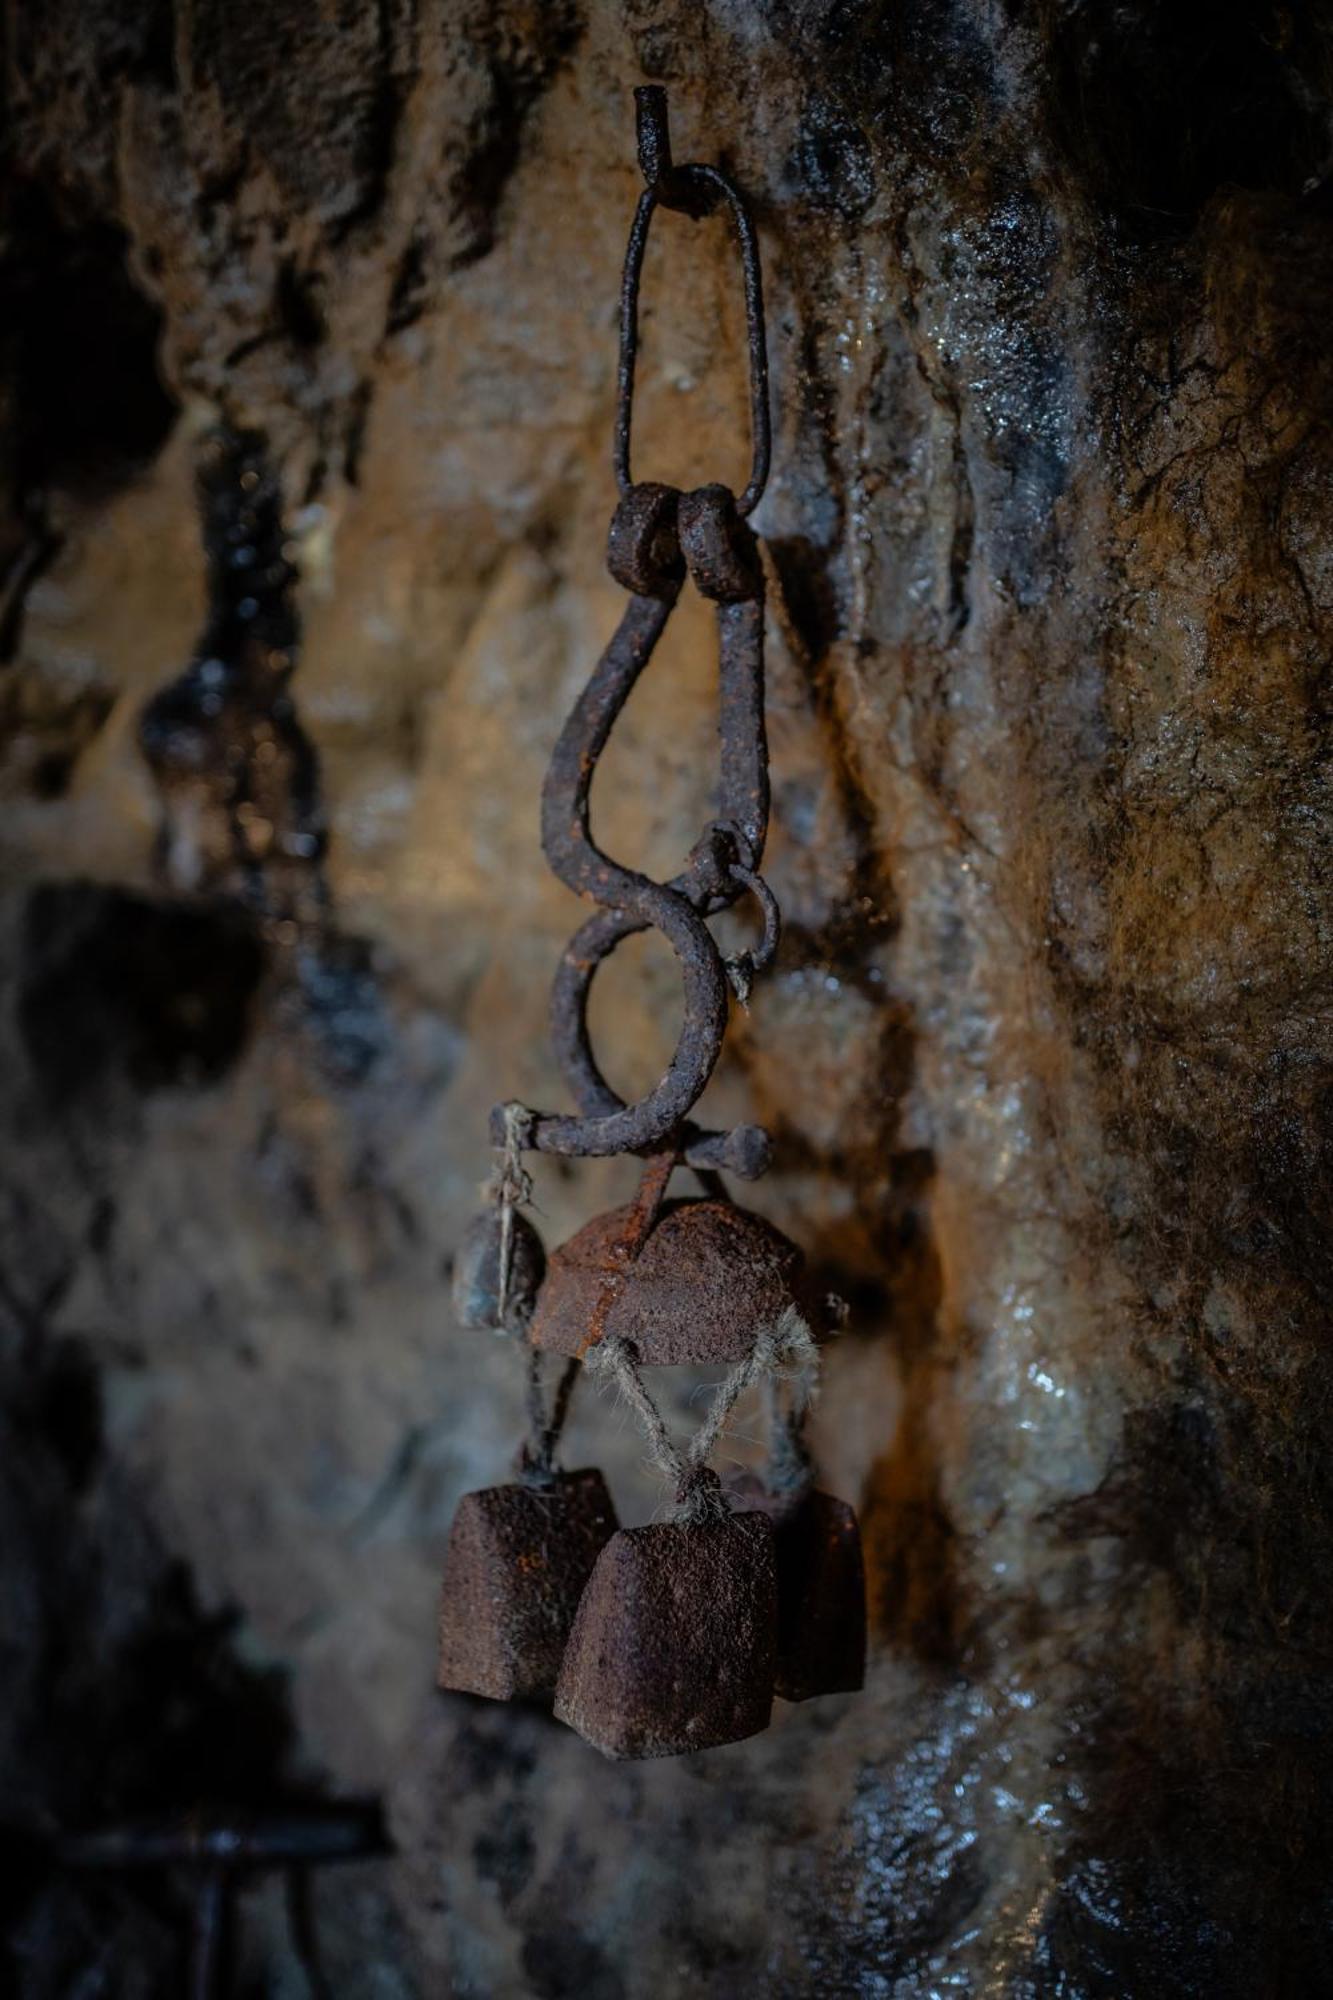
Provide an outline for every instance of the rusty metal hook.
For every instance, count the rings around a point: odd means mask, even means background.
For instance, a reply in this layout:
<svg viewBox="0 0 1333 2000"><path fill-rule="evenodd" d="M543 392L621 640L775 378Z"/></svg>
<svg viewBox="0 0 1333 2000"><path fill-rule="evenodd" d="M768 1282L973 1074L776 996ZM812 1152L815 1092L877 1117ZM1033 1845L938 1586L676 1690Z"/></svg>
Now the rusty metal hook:
<svg viewBox="0 0 1333 2000"><path fill-rule="evenodd" d="M746 312L752 441L751 475L735 506L741 517L747 518L758 504L767 482L771 458L771 427L761 267L753 222L743 197L728 176L715 166L694 162L677 166L672 161L666 91L659 85L635 89L639 165L646 184L638 203L628 239L621 289L620 346L613 452L615 476L620 494L627 495L634 484L630 464L633 396L638 347L638 302L643 262L653 213L658 205L698 218L710 214L723 201L731 208L740 248Z"/></svg>
<svg viewBox="0 0 1333 2000"><path fill-rule="evenodd" d="M763 582L754 542L727 489L714 487L681 497L664 488L638 487L618 507L610 538L612 571L634 591L618 628L561 732L543 789L542 840L548 862L569 888L606 906L578 932L563 956L553 985L551 1019L557 1055L583 1115L531 1114L523 1142L538 1151L583 1155L653 1151L674 1134L688 1164L754 1177L768 1165L768 1136L755 1126L711 1134L686 1123L719 1057L727 1022L731 976L704 917L729 906L752 887L767 833L769 794L763 706ZM734 593L718 605L722 816L709 825L678 876L661 884L617 863L597 845L590 827L590 794L597 761L669 618L686 564L704 594ZM662 932L682 963L685 1015L676 1051L659 1083L638 1102L627 1106L602 1077L587 1034L587 1001L597 968L625 937L653 926ZM769 956L776 941L776 905L766 912ZM676 541L661 532L667 513Z"/></svg>
<svg viewBox="0 0 1333 2000"><path fill-rule="evenodd" d="M664 92L638 92L640 153L650 184L638 207L626 263L616 461L624 489L608 537L608 568L631 595L622 619L557 740L542 792L542 845L552 870L576 893L604 907L579 930L564 954L553 985L551 1013L555 1051L581 1112L565 1116L500 1105L492 1112L492 1138L498 1144L521 1111L524 1148L566 1155L650 1154L669 1144L697 1169L727 1168L749 1179L765 1170L770 1152L767 1134L757 1127L705 1132L688 1119L721 1054L732 987L747 994L749 976L772 959L780 924L775 901L758 876L767 831L769 794L763 690L763 571L742 502L720 484L685 493L664 485L627 483L637 281L648 220L657 201L690 202L701 188L733 204L746 261L756 437L748 505L756 504L768 469L768 434L762 303L753 233L738 193L716 169L671 165ZM615 862L592 838L589 800L596 766L629 695L662 635L687 574L716 608L719 654L720 810L675 878L662 884ZM593 1054L587 1028L588 997L596 970L624 938L651 927L660 931L681 960L685 1015L676 1051L659 1083L636 1103L626 1104L606 1082ZM704 920L748 892L760 899L765 937L758 951L725 961Z"/></svg>

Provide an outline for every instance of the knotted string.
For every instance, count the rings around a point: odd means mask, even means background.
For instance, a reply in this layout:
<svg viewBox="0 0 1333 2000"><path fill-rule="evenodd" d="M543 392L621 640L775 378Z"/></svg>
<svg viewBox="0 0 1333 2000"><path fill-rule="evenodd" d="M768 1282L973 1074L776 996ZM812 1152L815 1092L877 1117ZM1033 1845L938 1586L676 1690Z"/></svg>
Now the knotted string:
<svg viewBox="0 0 1333 2000"><path fill-rule="evenodd" d="M513 1261L513 1218L517 1209L531 1202L533 1182L521 1159L530 1134L533 1113L515 1101L502 1106L504 1142L496 1151L494 1167L485 1192L498 1208L500 1221L497 1323L503 1328L507 1320ZM530 1432L519 1453L519 1474L524 1484L536 1487L551 1486L557 1477L555 1456L567 1417L580 1363L576 1358L568 1362L557 1383L554 1398L548 1412L540 1352L528 1345L526 1399Z"/></svg>
<svg viewBox="0 0 1333 2000"><path fill-rule="evenodd" d="M542 1355L535 1347L528 1346L527 1400L530 1435L520 1451L519 1470L523 1483L530 1486L550 1486L557 1477L555 1455L567 1418L573 1390L581 1365L577 1357L568 1361L559 1378L552 1403L548 1412L543 1379Z"/></svg>
<svg viewBox="0 0 1333 2000"><path fill-rule="evenodd" d="M676 1490L675 1520L686 1525L725 1518L729 1510L719 1479L706 1462L718 1445L737 1402L750 1387L769 1378L799 1379L817 1367L817 1348L807 1323L793 1305L789 1305L775 1325L760 1332L750 1351L718 1385L706 1417L684 1452L676 1446L639 1373L637 1349L625 1338L607 1334L589 1354L587 1366L609 1377L642 1426L654 1461Z"/></svg>
<svg viewBox="0 0 1333 2000"><path fill-rule="evenodd" d="M797 1498L809 1487L813 1477L813 1461L805 1440L806 1422L817 1391L818 1356L810 1366L787 1378L771 1377L766 1384L769 1421L769 1445L765 1476L766 1491L775 1499Z"/></svg>
<svg viewBox="0 0 1333 2000"><path fill-rule="evenodd" d="M500 1221L497 1324L502 1329L506 1324L513 1257L513 1219L516 1208L527 1205L532 1197L532 1180L522 1163L522 1153L532 1120L532 1114L520 1104L512 1102L503 1106L504 1142L495 1152L495 1163L484 1193L498 1206Z"/></svg>
<svg viewBox="0 0 1333 2000"><path fill-rule="evenodd" d="M814 1462L806 1440L807 1421L818 1392L820 1360L818 1349L813 1347L806 1365L785 1375L772 1375L765 1386L768 1411L769 1446L765 1475L765 1489L771 1498L790 1505L804 1495L814 1481ZM824 1299L826 1324L840 1331L847 1322L849 1309L845 1301L831 1292Z"/></svg>

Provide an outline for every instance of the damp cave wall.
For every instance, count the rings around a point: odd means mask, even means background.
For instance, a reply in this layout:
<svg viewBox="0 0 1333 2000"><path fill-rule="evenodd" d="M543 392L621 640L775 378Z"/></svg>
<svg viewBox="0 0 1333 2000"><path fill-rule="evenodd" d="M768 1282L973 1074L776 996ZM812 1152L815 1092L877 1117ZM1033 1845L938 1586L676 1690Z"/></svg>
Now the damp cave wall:
<svg viewBox="0 0 1333 2000"><path fill-rule="evenodd" d="M73 1879L50 1862L52 1833L205 1800L379 1794L397 1850L315 1886L333 1990L384 1995L1308 1996L1327 1989L1330 1663L1328 891L1333 20L1324 5L897 4L359 0L237 9L213 0L11 2L6 13L0 406L3 1286L0 1290L0 1918L14 1991L169 1992L180 1968L178 1889ZM618 613L604 569L619 258L636 190L631 87L669 85L677 156L721 160L753 200L766 264L775 472L758 518L770 568L771 879L788 917L780 964L737 1020L711 1108L771 1125L779 1159L755 1197L850 1304L815 1424L825 1482L861 1507L872 1604L867 1691L780 1712L765 1737L675 1764L611 1767L540 1714L438 1696L430 1686L436 1570L456 1495L504 1474L521 1418L512 1354L450 1326L447 1269L486 1164L485 1111L498 1095L560 1101L543 1033L547 981L577 913L539 862L535 794L560 720ZM649 257L635 465L683 483L744 476L745 409L736 257L722 225L662 216ZM610 850L672 873L710 814L714 688L708 617L686 598L598 776L597 821ZM679 1001L669 959L643 941L600 982L594 1024L616 1082L641 1089L662 1067ZM633 1432L591 1396L574 1419L571 1460L605 1465L625 1519L661 1502ZM241 1971L251 1991L300 1991L279 1903L260 1887L245 1897ZM550 1242L625 1189L624 1167L542 1167L537 1193ZM257 547L254 590L228 557Z"/></svg>

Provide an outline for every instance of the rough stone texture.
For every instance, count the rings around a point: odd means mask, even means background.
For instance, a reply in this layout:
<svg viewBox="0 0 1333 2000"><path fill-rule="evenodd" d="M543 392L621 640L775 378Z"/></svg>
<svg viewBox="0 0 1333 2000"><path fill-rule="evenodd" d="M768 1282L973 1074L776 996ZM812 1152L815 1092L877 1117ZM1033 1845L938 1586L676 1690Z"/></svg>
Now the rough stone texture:
<svg viewBox="0 0 1333 2000"><path fill-rule="evenodd" d="M1065 4L448 0L10 2L0 357L4 1166L0 1629L5 1938L24 1994L163 1991L177 1948L170 1901L52 1873L30 1831L225 1794L383 1790L400 1851L317 1892L337 1992L546 1996L1307 1995L1327 1983L1330 1622L1328 886L1333 26L1324 7ZM455 1498L505 1468L522 1420L512 1353L448 1325L447 1268L485 1167L485 1113L497 1094L558 1102L543 1039L544 990L574 913L536 857L536 788L560 718L618 611L603 571L618 260L635 190L628 90L646 77L673 87L677 152L725 159L755 197L770 297L777 473L756 521L768 547L776 822L769 869L790 920L780 964L741 1021L709 1115L772 1121L781 1163L755 1197L855 1307L818 1414L823 1483L862 1505L872 1619L866 1692L787 1710L756 1740L676 1764L610 1767L547 1718L432 1692L436 1571ZM193 491L202 434L220 420L263 437L283 495L302 642L289 688L318 760L329 852L308 907L200 899L137 744L141 707L198 657L208 572ZM747 454L736 259L721 227L662 216L649 259L635 467L686 484L742 476ZM608 850L669 874L709 816L712 619L688 598L612 744L595 801ZM636 941L595 995L611 1078L628 1090L661 1072L677 986L651 941ZM605 1465L623 1518L646 1519L658 1497L613 1409L583 1405L569 1459ZM620 1168L542 1166L538 1191L550 1242L630 1189ZM280 1915L258 1895L246 1912L251 1983L290 1981Z"/></svg>

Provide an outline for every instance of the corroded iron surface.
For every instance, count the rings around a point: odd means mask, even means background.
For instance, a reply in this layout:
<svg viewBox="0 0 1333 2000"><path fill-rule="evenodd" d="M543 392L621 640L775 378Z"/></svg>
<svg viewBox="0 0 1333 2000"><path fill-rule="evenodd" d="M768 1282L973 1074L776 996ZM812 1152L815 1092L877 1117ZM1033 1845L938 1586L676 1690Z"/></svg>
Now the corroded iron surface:
<svg viewBox="0 0 1333 2000"><path fill-rule="evenodd" d="M770 1491L756 1472L746 1470L730 1474L724 1486L732 1507L765 1514L774 1529L778 1611L775 1693L790 1702L804 1701L821 1695L861 1690L865 1680L867 1617L864 1555L856 1510L848 1503L812 1487L789 1493Z"/></svg>
<svg viewBox="0 0 1333 2000"><path fill-rule="evenodd" d="M749 517L761 498L768 478L771 454L771 417L768 388L768 359L763 307L762 268L755 228L748 209L731 179L712 165L691 162L679 167L673 161L666 89L651 85L635 89L639 164L645 183L633 220L622 281L621 345L618 371L614 463L617 484L623 496L633 488L630 461L634 382L639 344L638 301L643 262L652 216L657 205L696 217L708 215L724 202L729 208L741 254L748 352L752 454L749 478L735 506L741 518Z"/></svg>
<svg viewBox="0 0 1333 2000"><path fill-rule="evenodd" d="M614 467L620 495L608 536L608 569L632 596L619 625L560 732L542 790L542 845L550 866L564 884L603 909L581 928L564 955L552 987L551 1016L556 1053L580 1107L577 1116L527 1112L522 1143L541 1151L582 1157L657 1150L670 1138L694 1164L753 1176L767 1164L767 1139L753 1126L712 1134L695 1129L688 1118L719 1061L732 990L746 1000L754 973L773 961L781 928L777 900L758 874L767 834L770 801L763 673L765 576L748 520L767 482L771 445L766 342L759 243L746 203L731 179L714 165L672 163L665 90L650 85L636 91L640 163L646 184L632 223L622 276ZM651 219L659 204L700 219L723 202L731 213L741 252L749 356L752 450L750 477L740 498L717 481L687 492L655 482L634 484L629 467L640 283ZM666 883L615 862L590 832L590 796L594 775L624 706L663 634L687 574L702 597L715 603L719 665L720 786L715 816L697 840L682 871ZM683 1017L675 1049L660 1080L631 1105L610 1088L591 1049L588 998L595 970L623 939L651 927L661 933L678 957L684 988ZM705 920L749 892L758 898L765 924L761 945L725 960ZM499 1106L491 1119L497 1136L513 1107Z"/></svg>
<svg viewBox="0 0 1333 2000"><path fill-rule="evenodd" d="M618 1532L604 1548L579 1607L557 1687L555 1714L610 1758L637 1759L679 1755L745 1739L768 1726L773 1692L776 1624L776 1578L771 1524L755 1512L688 1526L666 1522Z"/></svg>
<svg viewBox="0 0 1333 2000"><path fill-rule="evenodd" d="M757 1329L776 1323L801 1284L802 1260L798 1247L764 1219L728 1202L701 1200L667 1205L631 1263L621 1253L629 1207L596 1217L553 1254L531 1326L535 1345L568 1355L580 1353L605 1332L631 1340L643 1365L738 1360L751 1349Z"/></svg>
<svg viewBox="0 0 1333 2000"><path fill-rule="evenodd" d="M746 895L763 855L770 809L763 699L763 577L753 537L728 489L714 484L683 496L656 484L630 488L615 510L609 537L609 566L633 593L622 619L558 737L542 792L542 842L550 867L570 889L605 908L580 929L562 957L552 988L551 1025L556 1053L581 1107L579 1115L530 1114L523 1143L540 1151L588 1155L651 1151L671 1134L682 1134L695 1163L747 1173L766 1157L751 1126L709 1135L685 1127L716 1065L727 1026L730 989L727 965L705 919ZM590 822L591 783L612 731L665 630L687 570L701 595L715 602L719 657L720 807L677 875L663 884L618 863L593 839ZM684 1015L675 1050L660 1080L637 1102L627 1106L605 1081L588 1033L588 1000L597 968L622 940L650 927L659 931L679 958L684 987ZM492 1137L503 1133L504 1106L492 1115ZM770 960L777 942L775 928L763 947Z"/></svg>
<svg viewBox="0 0 1333 2000"><path fill-rule="evenodd" d="M603 1546L616 1530L615 1512L601 1473L594 1469L556 1474L547 1485L510 1484L467 1494L460 1501L449 1540L441 1594L438 1685L503 1700L544 1696L554 1690L566 1642L584 1587Z"/></svg>

